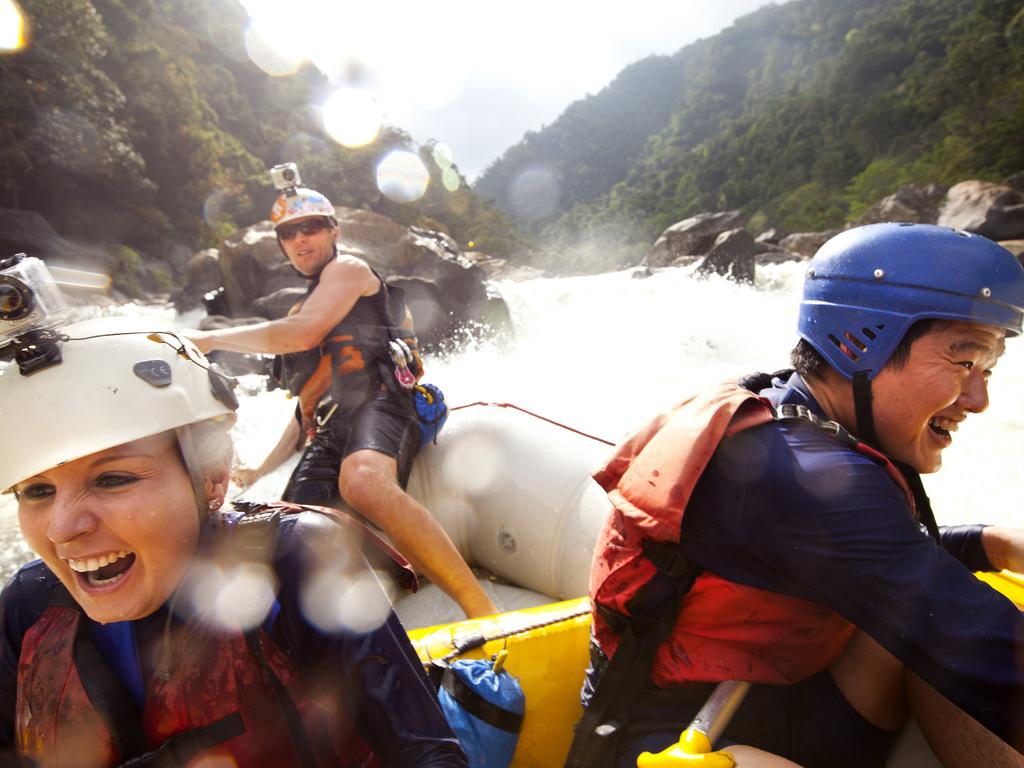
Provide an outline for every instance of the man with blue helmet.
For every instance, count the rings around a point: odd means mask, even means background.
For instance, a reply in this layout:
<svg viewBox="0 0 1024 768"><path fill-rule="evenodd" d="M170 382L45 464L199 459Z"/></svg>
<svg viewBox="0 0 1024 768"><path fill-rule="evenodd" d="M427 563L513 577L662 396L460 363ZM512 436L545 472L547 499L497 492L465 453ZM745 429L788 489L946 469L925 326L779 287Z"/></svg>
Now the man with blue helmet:
<svg viewBox="0 0 1024 768"><path fill-rule="evenodd" d="M310 504L330 504L338 496L384 531L407 558L434 583L456 601L470 618L493 614L497 610L441 526L425 508L403 490L421 440L412 391L422 370L409 312L400 289L389 286L363 259L338 251L339 228L332 203L321 193L301 186L293 164L273 168L272 176L282 169L285 181L270 214L280 246L294 268L308 280L307 294L286 318L233 328L187 334L202 351L221 350L279 354L281 380L299 401L296 415L263 466L270 469L304 444L303 429L310 439L282 497L287 501Z"/></svg>
<svg viewBox="0 0 1024 768"><path fill-rule="evenodd" d="M895 733L912 713L943 765L1024 765L1024 670L1018 661L1024 624L1017 606L974 577L972 570L1024 570L1024 533L1015 529L980 525L938 528L919 475L937 471L961 421L988 406L987 382L1009 336L1020 335L1024 308L1024 269L1010 252L978 235L927 225L880 224L848 230L823 245L808 267L792 370L750 376L689 399L629 437L594 478L608 491L614 508L599 539L591 579L594 620L592 662L582 696L587 707L568 765L635 765L638 753L671 745L719 681L742 680L756 683L723 736L739 765L883 766Z"/></svg>

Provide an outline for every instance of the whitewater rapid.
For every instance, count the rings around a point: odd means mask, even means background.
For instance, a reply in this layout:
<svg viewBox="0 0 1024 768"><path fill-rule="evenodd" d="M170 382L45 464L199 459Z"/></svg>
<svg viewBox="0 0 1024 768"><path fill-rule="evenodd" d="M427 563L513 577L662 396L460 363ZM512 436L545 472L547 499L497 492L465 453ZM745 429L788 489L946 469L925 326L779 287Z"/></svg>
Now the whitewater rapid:
<svg viewBox="0 0 1024 768"><path fill-rule="evenodd" d="M796 341L795 321L805 264L796 262L759 267L756 286L741 286L723 278L694 279L687 268L659 270L649 276L632 270L591 276L500 281L494 285L510 305L515 338L501 343L479 341L456 353L428 358L426 380L441 386L450 405L480 401L509 402L612 441L697 387L757 370L771 371L788 366L788 353ZM924 479L940 524L983 522L1006 525L1024 525L1018 510L1018 463L1024 454L1024 416L1013 395L1024 388L1024 344L1011 339L990 383L991 406L985 414L967 419L944 454L944 469ZM271 447L295 406L279 391L265 392L260 377L241 378L241 405L235 436L239 460L255 465ZM18 534L13 499L0 496L0 574L4 579L32 555ZM170 308L127 305L118 311L181 328L192 327L200 320L197 312L181 317ZM244 492L247 498L276 497L285 485L292 461Z"/></svg>

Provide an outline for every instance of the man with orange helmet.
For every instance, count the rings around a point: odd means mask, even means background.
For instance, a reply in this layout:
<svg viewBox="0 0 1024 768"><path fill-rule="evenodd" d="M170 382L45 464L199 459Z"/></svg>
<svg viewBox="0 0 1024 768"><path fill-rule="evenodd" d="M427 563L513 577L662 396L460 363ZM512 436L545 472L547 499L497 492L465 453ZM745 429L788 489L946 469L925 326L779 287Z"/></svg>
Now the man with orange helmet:
<svg viewBox="0 0 1024 768"><path fill-rule="evenodd" d="M400 289L388 286L364 260L338 250L339 229L334 207L324 194L301 186L295 165L288 164L271 169L276 183L283 191L270 212L280 247L294 268L307 279L307 294L285 318L240 327L187 333L201 351L226 350L280 355L285 386L301 401L298 415L312 437L283 495L288 502L323 503L338 494L353 508L382 529L413 564L459 604L469 618L496 613L496 609L449 538L428 510L403 490L421 440L411 389L422 370L410 315ZM300 424L293 421L278 447L300 444Z"/></svg>

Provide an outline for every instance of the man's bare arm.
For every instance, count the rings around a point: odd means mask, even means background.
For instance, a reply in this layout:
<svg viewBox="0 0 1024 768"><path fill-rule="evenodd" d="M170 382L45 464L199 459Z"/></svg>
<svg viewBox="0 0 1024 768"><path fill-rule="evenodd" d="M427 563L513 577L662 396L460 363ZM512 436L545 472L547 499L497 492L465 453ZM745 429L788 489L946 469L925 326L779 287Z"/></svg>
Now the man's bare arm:
<svg viewBox="0 0 1024 768"><path fill-rule="evenodd" d="M365 263L355 258L342 256L328 264L322 272L319 284L297 313L285 318L245 326L209 331L190 331L185 333L204 353L213 350L282 354L310 349L320 343L331 329L346 316L361 296L374 294L379 288L379 281Z"/></svg>

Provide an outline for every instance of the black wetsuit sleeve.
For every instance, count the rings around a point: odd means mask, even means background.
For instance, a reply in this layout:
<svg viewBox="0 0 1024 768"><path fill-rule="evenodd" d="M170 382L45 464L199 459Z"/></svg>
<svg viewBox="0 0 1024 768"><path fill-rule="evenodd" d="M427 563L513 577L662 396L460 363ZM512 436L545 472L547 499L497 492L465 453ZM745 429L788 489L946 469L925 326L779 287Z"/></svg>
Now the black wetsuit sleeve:
<svg viewBox="0 0 1024 768"><path fill-rule="evenodd" d="M0 767L19 765L15 757L15 712L17 693L18 664L24 635L41 616L47 606L51 589L56 580L42 562L36 561L23 567L13 576L0 595Z"/></svg>
<svg viewBox="0 0 1024 768"><path fill-rule="evenodd" d="M899 489L882 467L812 428L770 425L738 435L724 444L697 489L684 518L682 536L686 556L731 580L823 603L866 632L913 671L957 705L1017 749L1024 748L1024 713L1019 706L1024 697L1024 667L1018 664L1018 651L1024 648L1024 624L1015 605L980 580L918 527Z"/></svg>
<svg viewBox="0 0 1024 768"><path fill-rule="evenodd" d="M334 535L335 524L312 512L286 519L279 531L274 565L282 584L279 599L281 608L272 637L292 654L293 658L307 660L308 669L321 671L316 676L333 689L329 692L352 717L359 732L385 768L466 768L466 758L442 713L434 692L403 628L392 610L383 591L367 571L370 582L362 582L362 601L353 601L350 618L359 626L350 629L321 627L333 617L307 617L303 611L302 589L315 575L316 564L349 557L350 552L324 558L324 542ZM377 620L366 628L365 621L376 614Z"/></svg>
<svg viewBox="0 0 1024 768"><path fill-rule="evenodd" d="M973 571L995 571L984 548L982 537L983 525L961 525L959 526L940 526L940 539L942 547L966 567Z"/></svg>

